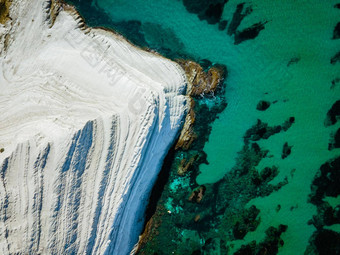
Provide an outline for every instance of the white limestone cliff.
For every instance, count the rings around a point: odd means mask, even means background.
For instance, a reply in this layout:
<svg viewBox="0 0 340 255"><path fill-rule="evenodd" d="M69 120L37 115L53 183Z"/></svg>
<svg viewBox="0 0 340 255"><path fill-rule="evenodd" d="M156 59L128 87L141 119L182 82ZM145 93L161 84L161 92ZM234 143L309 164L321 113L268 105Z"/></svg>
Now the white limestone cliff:
<svg viewBox="0 0 340 255"><path fill-rule="evenodd" d="M38 0L13 0L10 11L11 20L0 27L0 147L5 149L0 155L0 254L128 254L137 240L143 223L143 215L149 194L167 151L176 138L181 127L186 109L185 85L186 79L183 71L176 63L133 46L120 36L101 29L87 28L72 7L52 1Z"/></svg>

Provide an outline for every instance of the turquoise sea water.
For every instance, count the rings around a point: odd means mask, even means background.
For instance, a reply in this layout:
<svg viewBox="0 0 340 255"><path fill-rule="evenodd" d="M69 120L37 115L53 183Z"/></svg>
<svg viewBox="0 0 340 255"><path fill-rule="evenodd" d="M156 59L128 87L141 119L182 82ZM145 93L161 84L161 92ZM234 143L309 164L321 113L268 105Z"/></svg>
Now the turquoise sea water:
<svg viewBox="0 0 340 255"><path fill-rule="evenodd" d="M206 60L227 66L228 76L226 83L225 96L228 106L211 125L211 134L203 149L207 156L207 162L198 166L199 172L193 175L195 179L172 177L164 192L169 199L164 202L166 208L180 215L187 208L193 216L200 214L202 219L197 224L192 220L177 222L174 215L171 221L162 220L176 226L174 233L182 238L173 238L173 243L163 253L154 245L143 252L148 255L152 249L159 254L188 254L198 251L204 254L232 254L238 251L242 245L248 245L255 240L257 244L266 239L266 234L271 226L277 228L280 224L288 226L280 238L284 244L279 243L278 254L314 254L307 247L310 243L317 226L339 233L340 218L327 223L308 222L314 217L323 218L319 204L335 211L340 202L339 191L325 193L318 203L310 203L311 186L321 166L327 161L340 156L339 148L329 147L340 127L339 122L326 126L327 113L335 102L340 99L340 62L331 60L340 50L340 41L337 37L335 28L340 20L340 12L337 1L299 0L274 1L266 0L240 1L140 0L98 0L90 1L70 0L85 18L88 24L94 26L105 26L117 30L134 43L154 49L170 58L189 58L204 64ZM271 187L284 182L280 187L265 195L261 192L262 186L254 187L245 183L252 178L242 179L242 191L231 191L227 187L232 182L228 177L243 178L239 168L241 156L247 152L244 147L254 143L267 153L255 165L253 158L246 157L242 160L252 165L251 176L268 167L277 169L277 173L266 183ZM186 204L191 191L200 185L207 187L207 199L215 199L209 188L222 193L222 185L226 194L241 195L248 189L251 194L247 199L240 199L239 205L232 204L238 199L225 198L223 212L210 212L201 206L217 206L218 202L209 202L191 207ZM235 225L243 222L231 215L253 206L259 210L256 227L248 228L245 235L240 238L235 234ZM268 136L269 128L265 128L265 135L249 141L244 138L251 128L260 120L272 127L281 125L291 118L295 119L290 127ZM189 240L194 248L186 253L180 250L180 245L188 245L185 240ZM260 111L257 107L261 99L270 105L268 109ZM254 252L237 254L277 254L267 247L268 253ZM222 227L231 229L232 233L220 233ZM340 250L340 237L334 234L337 246ZM185 197L180 198L178 187L184 190ZM285 148L290 150L287 157L283 157ZM209 249L211 242L216 249L216 253ZM313 252L322 254L322 250L314 248ZM254 25L263 28L255 32ZM334 182L340 185L340 180L337 176ZM156 237L157 242L161 243L162 237ZM227 221L234 222L233 226L228 226ZM163 235L161 227L159 235Z"/></svg>

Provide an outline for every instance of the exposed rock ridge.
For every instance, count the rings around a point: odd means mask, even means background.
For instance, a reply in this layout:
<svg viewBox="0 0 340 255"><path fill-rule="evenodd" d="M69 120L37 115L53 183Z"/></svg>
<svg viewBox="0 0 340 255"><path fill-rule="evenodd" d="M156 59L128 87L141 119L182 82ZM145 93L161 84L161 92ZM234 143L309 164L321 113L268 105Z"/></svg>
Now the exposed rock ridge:
<svg viewBox="0 0 340 255"><path fill-rule="evenodd" d="M195 122L195 114L194 110L195 104L194 98L206 94L213 94L219 85L223 82L226 71L224 67L217 65L212 66L207 72L197 63L193 61L189 60L179 60L177 61L184 70L188 80L187 93L189 97L189 110L186 117L184 125L177 143L175 149L181 148L185 150L189 149L190 146L197 137L193 129L193 126Z"/></svg>

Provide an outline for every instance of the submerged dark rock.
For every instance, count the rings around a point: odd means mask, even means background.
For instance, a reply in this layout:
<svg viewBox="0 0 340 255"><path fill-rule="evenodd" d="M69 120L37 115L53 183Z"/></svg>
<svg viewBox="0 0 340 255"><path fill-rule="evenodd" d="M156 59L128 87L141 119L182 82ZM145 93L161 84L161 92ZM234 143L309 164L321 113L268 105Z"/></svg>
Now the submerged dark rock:
<svg viewBox="0 0 340 255"><path fill-rule="evenodd" d="M327 113L326 121L325 122L325 126L329 126L333 125L337 122L340 117L340 100L337 100L332 106L330 110Z"/></svg>
<svg viewBox="0 0 340 255"><path fill-rule="evenodd" d="M227 20L223 20L219 22L218 29L221 31L225 30L228 24L228 21Z"/></svg>
<svg viewBox="0 0 340 255"><path fill-rule="evenodd" d="M287 65L287 66L291 66L290 65L298 63L300 61L300 57L294 57L292 58L291 58Z"/></svg>
<svg viewBox="0 0 340 255"><path fill-rule="evenodd" d="M337 86L340 81L340 78L336 78L334 79L333 79L331 83L332 85L331 84L331 89L334 89L336 86L336 84Z"/></svg>
<svg viewBox="0 0 340 255"><path fill-rule="evenodd" d="M335 64L338 62L340 62L340 51L337 53L331 58L330 63L334 65Z"/></svg>
<svg viewBox="0 0 340 255"><path fill-rule="evenodd" d="M266 236L264 240L258 244L254 241L253 241L246 245L242 245L240 249L233 254L235 255L265 255L263 254L272 255L277 254L278 252L279 247L281 247L285 244L281 238L281 234L286 231L288 226L280 224L277 228L273 227L269 227L266 231Z"/></svg>
<svg viewBox="0 0 340 255"><path fill-rule="evenodd" d="M254 206L252 206L248 209L245 209L242 213L235 215L230 216L232 217L228 217L230 221L236 221L236 222L232 228L233 234L235 239L243 239L248 232L251 231L255 231L260 222L260 219L257 219L257 217L260 212L261 211ZM234 216L235 219L233 219L233 216Z"/></svg>
<svg viewBox="0 0 340 255"><path fill-rule="evenodd" d="M242 3L238 4L235 11L233 15L233 17L229 25L227 32L228 35L232 35L234 34L244 18L252 12L252 8L250 7L245 7L245 3Z"/></svg>
<svg viewBox="0 0 340 255"><path fill-rule="evenodd" d="M291 150L292 146L289 146L287 142L283 145L283 148L281 158L284 159L287 157L291 154Z"/></svg>
<svg viewBox="0 0 340 255"><path fill-rule="evenodd" d="M266 123L265 123L258 119L256 124L251 128L247 131L244 137L245 142L252 141L257 141L261 139L267 139L271 136L282 131L287 131L292 125L295 121L295 117L291 117L287 120L281 125L271 127Z"/></svg>
<svg viewBox="0 0 340 255"><path fill-rule="evenodd" d="M311 245L307 248L304 254L305 255L313 254L326 255L339 255L340 253L340 234L331 230L322 229L322 230L314 232L310 240Z"/></svg>
<svg viewBox="0 0 340 255"><path fill-rule="evenodd" d="M321 166L315 177L312 183L312 192L310 197L311 203L317 205L321 203L322 199L326 196L337 197L340 193L340 187L339 183L340 179L340 157L338 157L325 163Z"/></svg>
<svg viewBox="0 0 340 255"><path fill-rule="evenodd" d="M339 39L340 37L340 22L338 22L334 29L333 34L333 38L331 39Z"/></svg>
<svg viewBox="0 0 340 255"><path fill-rule="evenodd" d="M257 105L256 109L260 111L264 111L268 109L270 107L271 103L268 101L261 100Z"/></svg>
<svg viewBox="0 0 340 255"><path fill-rule="evenodd" d="M223 11L224 6L227 2L227 0L212 0L208 1L204 0L183 0L183 3L188 12L192 13L197 14L200 20L205 20L210 24L215 24L219 22L221 18Z"/></svg>
<svg viewBox="0 0 340 255"><path fill-rule="evenodd" d="M332 139L333 140L329 143L328 147L328 150L331 150L336 148L340 148L340 127L333 136Z"/></svg>
<svg viewBox="0 0 340 255"><path fill-rule="evenodd" d="M207 21L211 24L215 24L219 22L221 18L223 12L224 4L225 3L218 3L216 4L210 4L208 8L205 12L205 16Z"/></svg>
<svg viewBox="0 0 340 255"><path fill-rule="evenodd" d="M334 148L340 148L340 128L339 128L336 133L334 137Z"/></svg>
<svg viewBox="0 0 340 255"><path fill-rule="evenodd" d="M248 28L247 28L240 32L238 30L235 34L234 43L236 45L241 43L247 40L254 39L259 35L260 31L264 29L266 27L264 26L266 22L260 22L258 23L257 23Z"/></svg>
<svg viewBox="0 0 340 255"><path fill-rule="evenodd" d="M310 203L314 204L317 208L317 213L308 223L314 225L317 229L309 240L309 245L304 253L305 255L314 254L340 254L340 234L333 231L324 229L325 226L330 226L336 224L340 224L340 205L333 207L323 199L327 196L336 197L340 194L340 171L339 173L340 165L340 157L328 161L322 165L316 174L311 186Z"/></svg>

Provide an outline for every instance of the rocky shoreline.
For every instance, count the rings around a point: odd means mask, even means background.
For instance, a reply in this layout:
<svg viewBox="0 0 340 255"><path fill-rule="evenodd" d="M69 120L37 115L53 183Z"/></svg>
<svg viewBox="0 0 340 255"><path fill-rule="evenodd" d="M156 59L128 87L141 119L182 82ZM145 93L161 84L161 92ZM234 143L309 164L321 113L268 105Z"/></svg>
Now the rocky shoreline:
<svg viewBox="0 0 340 255"><path fill-rule="evenodd" d="M171 153L175 154L171 163L165 166L164 171L170 171L170 178L164 190L168 190L174 178L183 178L183 180L189 178L194 182L195 176L199 165L205 161L205 156L203 152L203 147L209 135L209 129L201 126L209 126L217 116L226 106L224 95L225 80L227 76L227 68L221 65L212 65L204 70L200 64L190 60L176 60L185 71L188 81L187 95L190 99L190 106L179 138ZM145 225L145 228L135 249L136 254L148 254L151 252L148 247L159 234L159 227L168 225L163 220L169 215L175 213L165 206L163 196L157 206L153 215ZM202 185L193 189L191 193L178 196L194 204L200 204L204 197L206 187ZM216 106L212 109L207 108L204 101L209 100L214 101L214 97L221 99L219 103L215 102ZM204 215L197 214L193 216L193 222L199 222ZM211 111L212 118L204 121L207 111ZM162 192L158 187L154 187L158 192Z"/></svg>

